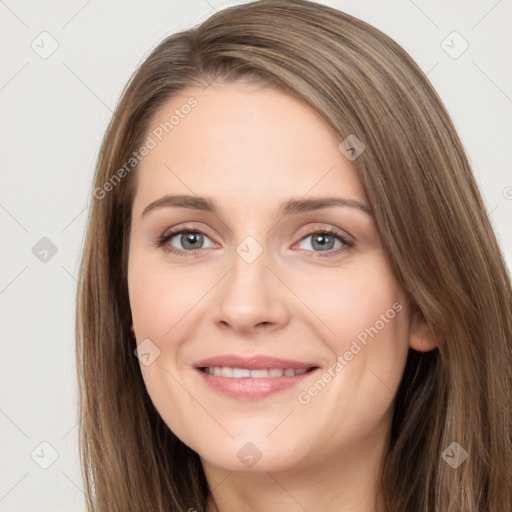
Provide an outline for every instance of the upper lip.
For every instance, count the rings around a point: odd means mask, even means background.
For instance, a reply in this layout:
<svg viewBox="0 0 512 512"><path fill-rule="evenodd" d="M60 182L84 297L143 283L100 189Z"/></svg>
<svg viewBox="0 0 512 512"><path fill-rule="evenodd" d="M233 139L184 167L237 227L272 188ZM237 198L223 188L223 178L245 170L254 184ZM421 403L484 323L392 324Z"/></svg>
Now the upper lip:
<svg viewBox="0 0 512 512"><path fill-rule="evenodd" d="M279 358L267 355L255 355L250 357L246 357L235 355L221 355L204 359L193 364L193 367L199 368L210 367L226 367L248 369L267 369L274 368L291 369L314 368L318 366L313 363Z"/></svg>

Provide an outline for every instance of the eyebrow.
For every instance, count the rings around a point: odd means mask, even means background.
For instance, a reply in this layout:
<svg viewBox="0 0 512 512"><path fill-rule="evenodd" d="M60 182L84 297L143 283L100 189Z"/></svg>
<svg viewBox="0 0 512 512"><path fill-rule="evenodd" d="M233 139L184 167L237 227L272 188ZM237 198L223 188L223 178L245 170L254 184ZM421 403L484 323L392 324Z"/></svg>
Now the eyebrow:
<svg viewBox="0 0 512 512"><path fill-rule="evenodd" d="M356 200L338 197L325 197L321 198L299 199L293 198L282 204L279 210L279 214L283 216L299 213L307 212L336 206L353 208L371 215L371 211L370 207ZM146 216L149 212L163 208L179 208L194 209L218 214L219 210L214 201L210 199L198 196L188 195L166 195L154 201L144 208L142 213L142 217Z"/></svg>

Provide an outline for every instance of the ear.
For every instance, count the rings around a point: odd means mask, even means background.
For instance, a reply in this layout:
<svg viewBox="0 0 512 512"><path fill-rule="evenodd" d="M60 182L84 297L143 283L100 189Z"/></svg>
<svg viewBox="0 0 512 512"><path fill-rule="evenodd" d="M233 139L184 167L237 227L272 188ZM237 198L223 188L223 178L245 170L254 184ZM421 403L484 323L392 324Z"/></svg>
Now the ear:
<svg viewBox="0 0 512 512"><path fill-rule="evenodd" d="M412 349L421 352L427 352L437 347L438 343L432 331L428 325L420 309L415 306L411 320L409 338L409 344Z"/></svg>

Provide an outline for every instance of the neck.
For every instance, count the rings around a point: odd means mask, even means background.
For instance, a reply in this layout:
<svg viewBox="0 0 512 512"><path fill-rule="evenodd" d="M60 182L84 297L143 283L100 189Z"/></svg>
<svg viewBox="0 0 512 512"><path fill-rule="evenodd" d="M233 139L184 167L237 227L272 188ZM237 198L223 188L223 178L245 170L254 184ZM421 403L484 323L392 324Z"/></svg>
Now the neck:
<svg viewBox="0 0 512 512"><path fill-rule="evenodd" d="M280 512L297 512L325 510L335 510L339 512L384 512L382 499L379 489L379 482L381 463L385 441L382 437L373 440L364 439L356 446L342 450L311 465L291 468L281 471L266 471L234 472L212 465L203 459L203 466L208 485L211 490L208 501L207 512L266 512L278 508Z"/></svg>

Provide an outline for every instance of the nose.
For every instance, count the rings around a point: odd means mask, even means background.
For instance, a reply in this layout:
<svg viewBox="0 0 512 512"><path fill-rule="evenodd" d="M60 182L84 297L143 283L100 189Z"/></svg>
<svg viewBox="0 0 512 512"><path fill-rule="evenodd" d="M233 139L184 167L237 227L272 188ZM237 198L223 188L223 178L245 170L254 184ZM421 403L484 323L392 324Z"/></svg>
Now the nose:
<svg viewBox="0 0 512 512"><path fill-rule="evenodd" d="M267 259L264 252L256 260L249 263L237 254L233 254L232 267L219 285L215 299L215 321L223 330L230 329L239 334L255 334L259 332L269 332L283 327L289 322L290 314L290 301L289 292L277 276L275 270L270 270Z"/></svg>

